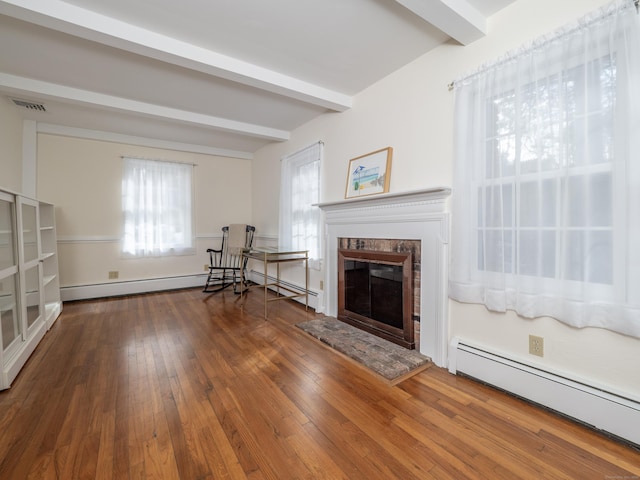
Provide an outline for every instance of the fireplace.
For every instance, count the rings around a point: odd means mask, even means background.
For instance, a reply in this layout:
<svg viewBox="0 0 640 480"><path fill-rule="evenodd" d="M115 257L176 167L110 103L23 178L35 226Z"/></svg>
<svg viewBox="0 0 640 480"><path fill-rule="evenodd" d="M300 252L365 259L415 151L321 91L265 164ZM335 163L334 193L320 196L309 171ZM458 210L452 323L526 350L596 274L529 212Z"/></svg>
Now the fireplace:
<svg viewBox="0 0 640 480"><path fill-rule="evenodd" d="M325 240L324 287L318 305L318 311L337 318L338 314L338 254L341 238L388 239L407 239L419 241L420 245L417 249L420 260L419 266L414 266L413 280L414 292L414 314L418 312L420 323L419 339L415 331L415 344L421 353L431 358L437 366L447 366L448 331L447 310L447 279L449 224L446 204L451 190L446 187L437 187L424 190L376 195L319 204L324 214L325 226Z"/></svg>
<svg viewBox="0 0 640 480"><path fill-rule="evenodd" d="M385 252L356 249L342 249L338 250L338 319L409 349L415 348L412 312L412 254L408 252Z"/></svg>

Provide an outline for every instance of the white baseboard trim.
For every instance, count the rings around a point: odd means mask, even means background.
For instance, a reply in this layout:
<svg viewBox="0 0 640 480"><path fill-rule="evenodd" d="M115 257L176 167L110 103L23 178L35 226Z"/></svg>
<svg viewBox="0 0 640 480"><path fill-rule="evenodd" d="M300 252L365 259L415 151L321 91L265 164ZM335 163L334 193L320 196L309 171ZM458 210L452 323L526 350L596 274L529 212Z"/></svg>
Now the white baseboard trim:
<svg viewBox="0 0 640 480"><path fill-rule="evenodd" d="M449 347L449 371L454 374L461 373L519 396L627 441L640 446L640 402L587 385L510 359L468 344L455 337Z"/></svg>
<svg viewBox="0 0 640 480"><path fill-rule="evenodd" d="M108 283L85 285L61 287L61 297L63 301L70 301L144 293L158 291L197 287L204 287L206 278L206 274L200 274L196 275L192 275L130 281L110 282Z"/></svg>

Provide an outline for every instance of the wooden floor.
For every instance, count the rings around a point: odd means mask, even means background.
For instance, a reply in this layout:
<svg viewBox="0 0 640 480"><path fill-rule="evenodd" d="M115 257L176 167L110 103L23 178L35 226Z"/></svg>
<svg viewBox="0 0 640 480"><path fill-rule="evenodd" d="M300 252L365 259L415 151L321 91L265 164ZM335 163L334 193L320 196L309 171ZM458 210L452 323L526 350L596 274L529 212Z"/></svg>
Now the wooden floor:
<svg viewBox="0 0 640 480"><path fill-rule="evenodd" d="M0 476L1 480L48 479L300 479L541 479L628 479L640 477L640 452L572 422L480 384L434 366L393 387L311 338L293 325L317 315L292 302L271 302L269 321L264 321L260 293L250 293L244 311L232 291L207 296L196 289L102 300L65 303L63 313L8 391L0 392Z"/></svg>

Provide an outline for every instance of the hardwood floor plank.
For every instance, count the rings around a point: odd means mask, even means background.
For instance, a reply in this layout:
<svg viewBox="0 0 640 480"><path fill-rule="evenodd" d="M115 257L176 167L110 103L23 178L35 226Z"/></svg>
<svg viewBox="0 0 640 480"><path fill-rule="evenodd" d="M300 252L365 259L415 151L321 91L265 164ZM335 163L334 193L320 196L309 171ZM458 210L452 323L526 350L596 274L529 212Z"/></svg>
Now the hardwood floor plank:
<svg viewBox="0 0 640 480"><path fill-rule="evenodd" d="M95 480L108 480L114 477L115 438L115 411L111 410L103 413L101 420L100 436L100 440L97 453L96 470Z"/></svg>
<svg viewBox="0 0 640 480"><path fill-rule="evenodd" d="M196 289L66 303L62 315L42 341L10 389L0 393L0 479L137 479L256 480L292 478L363 479L594 479L640 477L640 451L572 421L464 377L450 375L447 371L433 366L393 387L296 328L295 324L321 315L290 302L272 302L265 322L261 295L248 295L243 309L232 291L206 295Z"/></svg>

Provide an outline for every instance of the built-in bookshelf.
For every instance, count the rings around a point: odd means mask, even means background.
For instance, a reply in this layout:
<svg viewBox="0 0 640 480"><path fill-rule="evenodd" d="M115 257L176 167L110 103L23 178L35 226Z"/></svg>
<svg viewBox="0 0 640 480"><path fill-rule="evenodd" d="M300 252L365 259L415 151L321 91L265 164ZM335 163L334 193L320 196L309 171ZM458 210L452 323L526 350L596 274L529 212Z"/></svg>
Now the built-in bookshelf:
<svg viewBox="0 0 640 480"><path fill-rule="evenodd" d="M58 271L58 261L55 222L55 210L53 205L10 192L0 190L0 389L5 389L9 387L29 357L60 314L62 309Z"/></svg>
<svg viewBox="0 0 640 480"><path fill-rule="evenodd" d="M55 209L53 205L48 203L39 202L40 236L42 270L43 296L45 312L45 321L47 325L47 329L51 328L61 311L62 305L60 293L59 270L58 265L57 242L55 223Z"/></svg>

